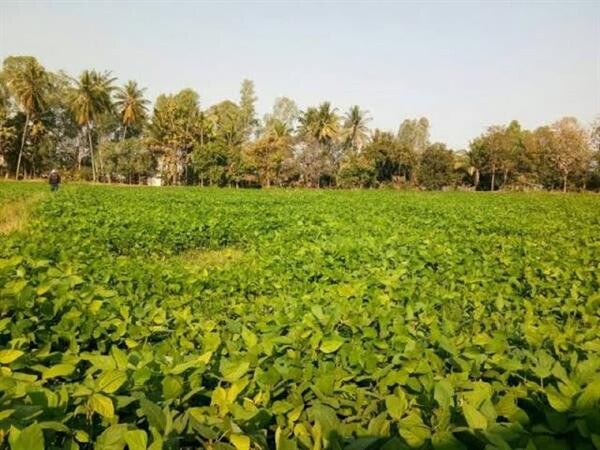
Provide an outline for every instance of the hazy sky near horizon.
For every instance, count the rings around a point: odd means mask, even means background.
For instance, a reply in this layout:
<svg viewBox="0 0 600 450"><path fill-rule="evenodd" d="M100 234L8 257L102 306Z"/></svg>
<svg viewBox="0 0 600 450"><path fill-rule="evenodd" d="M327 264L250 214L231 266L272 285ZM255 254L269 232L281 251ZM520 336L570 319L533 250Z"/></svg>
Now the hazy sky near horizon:
<svg viewBox="0 0 600 450"><path fill-rule="evenodd" d="M34 55L50 70L62 69L75 76L84 69L110 70L121 82L133 78L146 88L152 102L158 94L190 87L198 91L203 108L224 99L238 100L240 80L247 77L255 81L260 116L269 111L276 96L289 96L303 108L328 99L343 112L354 103L371 112L371 126L396 130L403 119L425 116L431 121L431 140L446 142L455 149L463 148L490 124L500 124L516 119L530 129L568 115L577 117L586 127L600 112L600 1L538 2L432 2L189 2L112 1L98 2L10 2L0 1L0 58L17 54Z"/></svg>

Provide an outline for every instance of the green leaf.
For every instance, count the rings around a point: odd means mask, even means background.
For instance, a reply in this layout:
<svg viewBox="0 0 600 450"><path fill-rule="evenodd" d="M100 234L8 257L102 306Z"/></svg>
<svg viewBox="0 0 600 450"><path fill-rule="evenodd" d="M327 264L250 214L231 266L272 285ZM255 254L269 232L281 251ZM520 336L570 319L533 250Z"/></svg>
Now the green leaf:
<svg viewBox="0 0 600 450"><path fill-rule="evenodd" d="M454 388L448 380L444 379L439 381L435 383L434 390L434 398L440 407L445 408L451 408L454 404L453 395L454 397Z"/></svg>
<svg viewBox="0 0 600 450"><path fill-rule="evenodd" d="M65 433L69 433L70 432L70 428L63 424L63 423L55 421L40 421L42 422L38 422L38 424L42 430L53 430L59 432Z"/></svg>
<svg viewBox="0 0 600 450"><path fill-rule="evenodd" d="M278 427L275 433L275 438L276 450L298 450L296 442L283 435L283 433L280 427Z"/></svg>
<svg viewBox="0 0 600 450"><path fill-rule="evenodd" d="M208 364L212 355L212 352L208 352L191 360L183 363L181 363L172 368L169 372L174 375L178 375L184 372L189 369L202 367L202 365Z"/></svg>
<svg viewBox="0 0 600 450"><path fill-rule="evenodd" d="M117 347L118 346L113 346L111 349L111 353L116 363L118 369L124 370L126 369L128 365L128 361L126 353L122 350Z"/></svg>
<svg viewBox="0 0 600 450"><path fill-rule="evenodd" d="M162 383L163 397L166 399L170 399L177 398L183 391L183 385L179 377L172 376L168 376L163 379Z"/></svg>
<svg viewBox="0 0 600 450"><path fill-rule="evenodd" d="M226 397L228 402L234 402L239 394L244 390L249 383L247 379L241 379L232 383L231 387L227 390Z"/></svg>
<svg viewBox="0 0 600 450"><path fill-rule="evenodd" d="M545 389L546 394L549 402L553 409L559 412L565 412L569 410L571 406L572 402L571 398L564 395L559 392L552 386Z"/></svg>
<svg viewBox="0 0 600 450"><path fill-rule="evenodd" d="M112 370L104 373L96 380L96 388L100 391L107 393L113 393L119 389L127 380L127 377L125 373L116 370Z"/></svg>
<svg viewBox="0 0 600 450"><path fill-rule="evenodd" d="M247 436L239 434L232 434L230 437L230 442L235 446L236 450L249 450L250 448L250 438Z"/></svg>
<svg viewBox="0 0 600 450"><path fill-rule="evenodd" d="M94 450L123 450L126 444L125 439L125 435L127 432L127 426L123 424L116 424L118 425L113 425L108 428L102 433L98 437L95 443Z"/></svg>
<svg viewBox="0 0 600 450"><path fill-rule="evenodd" d="M96 412L102 416L111 419L114 415L114 407L111 399L101 394L96 393L91 396L89 400L90 409L95 412Z"/></svg>
<svg viewBox="0 0 600 450"><path fill-rule="evenodd" d="M0 353L0 363L5 364L9 364L13 362L24 354L24 352L19 350L12 349L8 349L6 350L1 350Z"/></svg>
<svg viewBox="0 0 600 450"><path fill-rule="evenodd" d="M0 412L0 421L2 421L6 419L12 415L15 411L14 409L7 409L9 410L4 410Z"/></svg>
<svg viewBox="0 0 600 450"><path fill-rule="evenodd" d="M395 395L390 395L385 398L386 407L389 414L392 418L397 420L401 419L408 406L405 394L402 390L398 390L398 393Z"/></svg>
<svg viewBox="0 0 600 450"><path fill-rule="evenodd" d="M11 450L44 450L45 446L43 432L41 428L38 424L33 424L19 431L16 439L10 440ZM13 428L11 428L11 434L12 432Z"/></svg>
<svg viewBox="0 0 600 450"><path fill-rule="evenodd" d="M342 346L343 342L343 340L339 339L326 339L328 340L323 340L320 346L320 347L321 352L328 354L336 351Z"/></svg>
<svg viewBox="0 0 600 450"><path fill-rule="evenodd" d="M578 409L593 409L599 405L600 401L600 379L597 379L588 384L580 395L577 400L576 405Z"/></svg>
<svg viewBox="0 0 600 450"><path fill-rule="evenodd" d="M246 346L250 348L255 346L258 344L258 340L257 336L244 326L242 329L242 337L246 345Z"/></svg>
<svg viewBox="0 0 600 450"><path fill-rule="evenodd" d="M458 439L456 439L452 433L448 431L442 431L433 434L432 438L432 442L434 450L467 450L467 447L461 443Z"/></svg>
<svg viewBox="0 0 600 450"><path fill-rule="evenodd" d="M224 379L230 382L236 381L245 375L248 371L250 366L249 362L244 360L236 361L222 360L221 365L221 373Z"/></svg>
<svg viewBox="0 0 600 450"><path fill-rule="evenodd" d="M84 443L86 443L90 441L90 439L88 433L82 430L76 430L74 435L76 440L79 442Z"/></svg>
<svg viewBox="0 0 600 450"><path fill-rule="evenodd" d="M103 301L99 300L94 300L89 304L88 308L91 312L95 314L96 313L100 310L103 304Z"/></svg>
<svg viewBox="0 0 600 450"><path fill-rule="evenodd" d="M591 433L591 440L596 450L600 450L600 434Z"/></svg>
<svg viewBox="0 0 600 450"><path fill-rule="evenodd" d="M142 430L131 430L124 433L124 438L129 450L146 450L148 438L146 432Z"/></svg>
<svg viewBox="0 0 600 450"><path fill-rule="evenodd" d="M485 429L488 425L486 417L474 407L468 403L464 403L462 407L464 416L468 424L471 429Z"/></svg>
<svg viewBox="0 0 600 450"><path fill-rule="evenodd" d="M146 417L150 425L151 426L157 429L160 433L164 432L166 424L166 418L163 412L159 406L150 401L145 399L140 400L140 405L143 413Z"/></svg>
<svg viewBox="0 0 600 450"><path fill-rule="evenodd" d="M69 375L75 370L75 366L70 364L57 364L47 369L42 372L42 379L46 380L58 377L64 377Z"/></svg>
<svg viewBox="0 0 600 450"><path fill-rule="evenodd" d="M423 422L421 418L418 414L411 412L409 415L399 421L399 432L403 439L407 442L409 446L414 448L421 447L430 437L430 430Z"/></svg>

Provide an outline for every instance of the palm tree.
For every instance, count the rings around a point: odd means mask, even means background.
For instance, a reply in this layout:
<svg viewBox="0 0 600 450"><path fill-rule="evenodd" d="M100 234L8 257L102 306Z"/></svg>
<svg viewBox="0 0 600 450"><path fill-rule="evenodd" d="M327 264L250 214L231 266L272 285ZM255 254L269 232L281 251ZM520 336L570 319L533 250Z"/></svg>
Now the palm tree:
<svg viewBox="0 0 600 450"><path fill-rule="evenodd" d="M29 57L14 61L14 65L9 64L6 69L8 86L13 95L16 99L25 116L25 121L23 129L15 176L18 180L24 147L29 125L31 120L42 111L45 105L45 98L50 84L48 75L43 66L40 65L35 58Z"/></svg>
<svg viewBox="0 0 600 450"><path fill-rule="evenodd" d="M332 108L330 102L322 102L318 108L310 107L304 112L300 118L300 132L306 136L314 138L319 144L324 145L330 144L337 138L339 131L339 118L336 112L336 108Z"/></svg>
<svg viewBox="0 0 600 450"><path fill-rule="evenodd" d="M367 124L371 119L368 115L368 111L361 110L358 105L356 105L351 107L349 111L346 114L342 133L345 142L345 146L350 148L355 151L359 151L367 142L369 135L369 130Z"/></svg>
<svg viewBox="0 0 600 450"><path fill-rule="evenodd" d="M292 128L286 123L278 119L272 119L269 124L266 130L266 134L277 138L290 138L292 134Z"/></svg>
<svg viewBox="0 0 600 450"><path fill-rule="evenodd" d="M305 158L307 162L306 166L310 168L308 175L311 184L318 183L322 175L335 173L335 168L339 160L339 155L336 149L336 145L339 135L339 118L336 111L329 102L323 102L317 108L311 107L306 110L300 117L300 133L307 141L308 145L304 154Z"/></svg>
<svg viewBox="0 0 600 450"><path fill-rule="evenodd" d="M317 140L322 144L327 145L333 143L338 136L339 130L339 118L336 112L338 108L332 108L330 102L323 102L319 107L317 111L318 122L317 125Z"/></svg>
<svg viewBox="0 0 600 450"><path fill-rule="evenodd" d="M77 86L70 92L70 104L76 120L81 127L87 131L90 155L92 166L93 181L96 181L96 174L93 151L93 145L92 132L95 120L98 115L112 110L111 94L114 89L112 85L115 79L110 77L110 72L101 73L94 71L85 70L75 82ZM100 159L101 167L102 169L102 162Z"/></svg>
<svg viewBox="0 0 600 450"><path fill-rule="evenodd" d="M124 128L122 139L126 138L128 129L142 123L147 117L148 106L150 102L144 98L144 93L146 89L138 86L137 82L130 80L123 87L118 89L115 95L115 106L120 117L121 122Z"/></svg>

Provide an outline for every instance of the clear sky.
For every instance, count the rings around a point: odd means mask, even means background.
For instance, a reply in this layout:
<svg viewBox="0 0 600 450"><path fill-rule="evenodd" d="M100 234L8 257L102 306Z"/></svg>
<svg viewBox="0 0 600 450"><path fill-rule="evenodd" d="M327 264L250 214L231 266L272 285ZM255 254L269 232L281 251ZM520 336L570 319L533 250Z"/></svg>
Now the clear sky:
<svg viewBox="0 0 600 450"><path fill-rule="evenodd" d="M200 94L202 108L226 98L237 100L242 78L255 80L260 115L268 111L277 96L290 96L303 108L328 99L343 112L353 103L369 110L373 119L370 126L396 130L403 119L426 115L432 124L432 139L446 142L455 149L463 148L489 125L517 119L526 127L535 127L571 114L587 125L600 113L600 1L558 2L278 2L124 2L5 2L0 0L0 55L31 54L52 70L63 69L74 75L87 68L112 71L120 80L134 79L146 87L151 101L160 93L191 87Z"/></svg>

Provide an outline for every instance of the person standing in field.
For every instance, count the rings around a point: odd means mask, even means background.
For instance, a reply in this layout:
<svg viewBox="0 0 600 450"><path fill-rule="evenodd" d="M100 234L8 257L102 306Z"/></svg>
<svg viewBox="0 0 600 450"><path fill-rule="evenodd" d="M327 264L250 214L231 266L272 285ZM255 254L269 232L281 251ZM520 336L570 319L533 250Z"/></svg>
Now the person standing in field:
<svg viewBox="0 0 600 450"><path fill-rule="evenodd" d="M54 169L50 172L49 179L49 183L51 187L51 191L53 192L58 190L61 180L60 176L57 171Z"/></svg>

